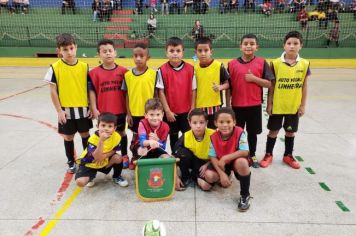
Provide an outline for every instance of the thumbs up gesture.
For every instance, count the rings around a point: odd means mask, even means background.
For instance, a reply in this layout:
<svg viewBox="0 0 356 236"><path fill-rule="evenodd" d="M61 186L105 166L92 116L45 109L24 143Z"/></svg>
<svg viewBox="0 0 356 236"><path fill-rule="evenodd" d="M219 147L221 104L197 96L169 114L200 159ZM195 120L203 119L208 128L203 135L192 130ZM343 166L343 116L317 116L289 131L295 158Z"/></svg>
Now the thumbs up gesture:
<svg viewBox="0 0 356 236"><path fill-rule="evenodd" d="M256 78L253 74L250 69L249 69L245 76L245 80L248 82L254 82Z"/></svg>

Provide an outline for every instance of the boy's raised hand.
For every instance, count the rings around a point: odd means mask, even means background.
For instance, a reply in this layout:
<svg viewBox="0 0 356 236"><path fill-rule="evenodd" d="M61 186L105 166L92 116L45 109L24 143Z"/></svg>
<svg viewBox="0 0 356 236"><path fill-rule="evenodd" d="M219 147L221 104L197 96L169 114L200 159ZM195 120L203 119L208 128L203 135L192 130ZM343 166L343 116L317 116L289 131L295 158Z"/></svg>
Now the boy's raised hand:
<svg viewBox="0 0 356 236"><path fill-rule="evenodd" d="M111 134L106 132L103 130L99 130L99 137L101 141L105 141L107 139L111 136Z"/></svg>
<svg viewBox="0 0 356 236"><path fill-rule="evenodd" d="M254 82L256 77L254 76L250 69L249 69L245 76L245 80L248 82Z"/></svg>
<svg viewBox="0 0 356 236"><path fill-rule="evenodd" d="M58 122L63 125L64 124L65 124L67 120L66 117L66 113L62 110L61 109L58 113Z"/></svg>

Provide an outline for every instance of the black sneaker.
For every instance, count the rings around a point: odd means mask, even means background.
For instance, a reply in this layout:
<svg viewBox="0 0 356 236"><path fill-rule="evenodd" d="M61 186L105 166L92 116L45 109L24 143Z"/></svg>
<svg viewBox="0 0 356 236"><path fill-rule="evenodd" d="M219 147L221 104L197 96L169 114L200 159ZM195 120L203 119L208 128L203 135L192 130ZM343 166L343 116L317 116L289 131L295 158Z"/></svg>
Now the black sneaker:
<svg viewBox="0 0 356 236"><path fill-rule="evenodd" d="M241 196L238 204L238 210L242 212L247 211L249 209L250 205L249 200L252 198L249 196Z"/></svg>
<svg viewBox="0 0 356 236"><path fill-rule="evenodd" d="M250 158L252 162L252 167L255 168L259 168L260 166L258 161L256 157L257 156L254 156L250 157Z"/></svg>
<svg viewBox="0 0 356 236"><path fill-rule="evenodd" d="M68 163L68 167L69 166L67 170L67 174L68 173L74 174L76 171L76 165L73 161L72 163Z"/></svg>

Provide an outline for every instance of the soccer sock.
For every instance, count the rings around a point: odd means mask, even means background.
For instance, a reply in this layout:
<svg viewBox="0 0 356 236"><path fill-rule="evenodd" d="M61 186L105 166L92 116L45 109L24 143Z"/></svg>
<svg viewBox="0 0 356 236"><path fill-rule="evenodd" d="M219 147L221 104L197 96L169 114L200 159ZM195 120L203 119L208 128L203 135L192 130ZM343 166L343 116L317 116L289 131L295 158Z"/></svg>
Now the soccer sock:
<svg viewBox="0 0 356 236"><path fill-rule="evenodd" d="M114 164L113 167L113 173L114 171L113 176L113 178L117 178L117 177L121 176L121 174L123 167L123 163L121 162L122 163Z"/></svg>
<svg viewBox="0 0 356 236"><path fill-rule="evenodd" d="M255 156L257 141L257 134L252 134L248 133L248 142L250 155L251 157Z"/></svg>
<svg viewBox="0 0 356 236"><path fill-rule="evenodd" d="M172 134L168 135L170 136L170 144L172 152L173 152L174 146L175 144L178 140L178 133L174 133L176 134Z"/></svg>
<svg viewBox="0 0 356 236"><path fill-rule="evenodd" d="M64 140L64 144L66 156L68 160L67 164L73 164L74 162L74 141L72 140L73 141L68 141Z"/></svg>
<svg viewBox="0 0 356 236"><path fill-rule="evenodd" d="M88 140L90 136L86 137L82 137L82 143L83 149L86 149L88 144Z"/></svg>
<svg viewBox="0 0 356 236"><path fill-rule="evenodd" d="M266 153L274 154L273 153L273 151L276 140L276 138L272 138L268 136L267 138L266 149Z"/></svg>
<svg viewBox="0 0 356 236"><path fill-rule="evenodd" d="M288 155L292 155L294 146L294 137L289 137L285 136L285 151L284 156Z"/></svg>
<svg viewBox="0 0 356 236"><path fill-rule="evenodd" d="M128 140L126 135L122 137L121 140L120 145L121 143L121 152L122 156L128 155L127 154L127 152Z"/></svg>
<svg viewBox="0 0 356 236"><path fill-rule="evenodd" d="M238 175L238 178L240 182L240 195L243 196L249 196L250 194L249 190L251 177L251 173L247 174L249 175L243 176L240 175L234 171L235 176Z"/></svg>

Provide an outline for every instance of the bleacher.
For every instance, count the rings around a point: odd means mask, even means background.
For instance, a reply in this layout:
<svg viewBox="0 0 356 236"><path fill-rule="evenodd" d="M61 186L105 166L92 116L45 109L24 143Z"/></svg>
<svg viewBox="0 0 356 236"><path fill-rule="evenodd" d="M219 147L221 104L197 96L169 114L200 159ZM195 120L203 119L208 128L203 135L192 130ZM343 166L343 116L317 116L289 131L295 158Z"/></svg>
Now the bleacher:
<svg viewBox="0 0 356 236"><path fill-rule="evenodd" d="M4 9L0 15L0 47L8 46L25 47L53 47L55 43L55 38L59 33L68 32L75 35L80 47L93 47L100 38L109 38L114 40L117 47L131 47L137 42L143 42L148 43L150 47L162 47L167 39L172 36L177 36L183 38L186 47L193 47L194 41L191 36L191 31L195 20L199 19L204 27L206 35L212 38L215 47L228 48L237 46L242 35L248 33L255 33L260 40L261 47L273 48L281 46L283 36L290 30L301 30L300 24L296 20L296 15L292 13L274 13L269 18L258 12L243 12L243 0L240 0L240 8L238 12L220 14L218 7L219 0L212 0L207 14L184 13L164 16L157 11L156 15L158 26L154 37L148 38L147 20L150 9L145 7L143 15L134 15L133 10L135 6L134 1L123 0L124 10L114 10L110 22L92 22L91 0L75 0L77 10L75 15L68 11L65 15L61 15L61 1L51 0L31 1L29 14L4 14ZM340 12L338 16L340 21L340 47L356 47L356 23L351 12ZM333 24L329 24L328 29L319 29L317 21L310 21L307 30L303 34L305 41L305 47L324 47L330 30ZM310 10L315 9L315 5L307 6ZM261 4L257 0L256 5ZM345 3L350 4L350 0ZM160 10L160 6L156 7Z"/></svg>

